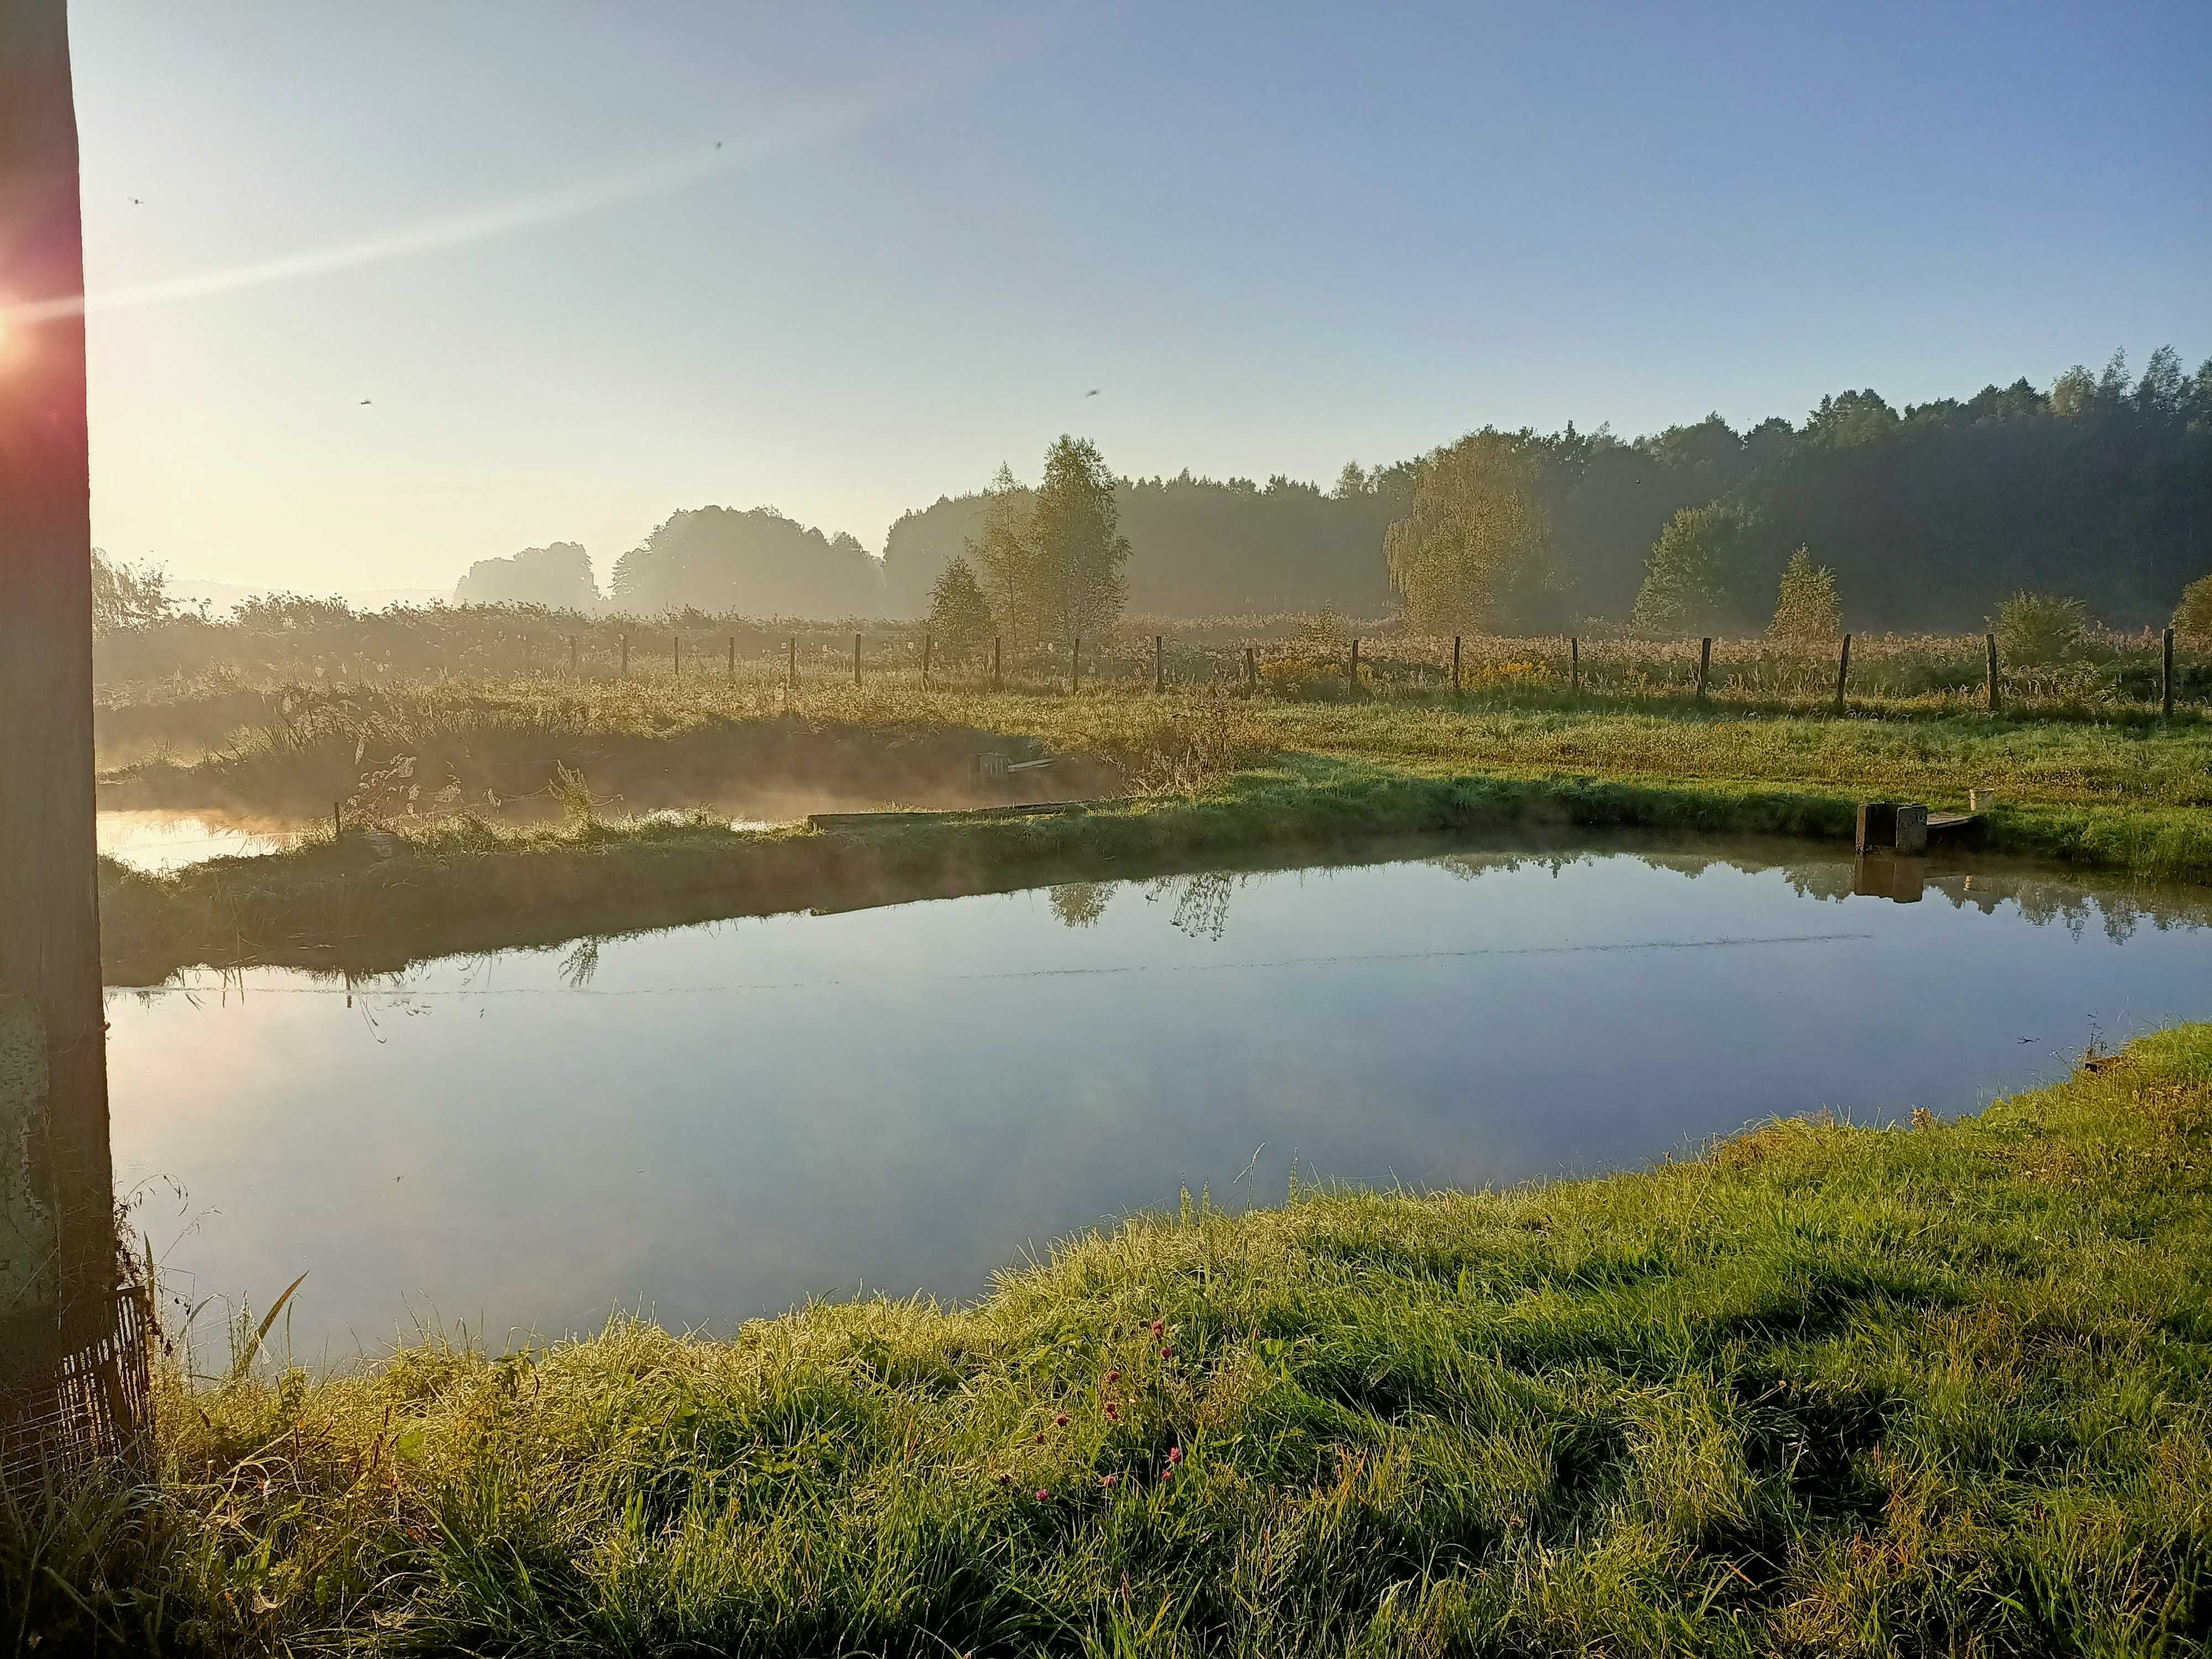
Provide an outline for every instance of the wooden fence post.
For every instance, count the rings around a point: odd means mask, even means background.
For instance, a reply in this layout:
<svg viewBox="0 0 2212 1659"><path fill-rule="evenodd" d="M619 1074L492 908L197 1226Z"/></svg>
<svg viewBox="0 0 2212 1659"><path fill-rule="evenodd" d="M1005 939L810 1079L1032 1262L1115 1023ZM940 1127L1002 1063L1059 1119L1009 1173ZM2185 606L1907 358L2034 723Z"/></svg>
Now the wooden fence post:
<svg viewBox="0 0 2212 1659"><path fill-rule="evenodd" d="M1249 643L1244 648L1244 674L1248 696L1256 695L1257 686L1256 663L1256 647Z"/></svg>
<svg viewBox="0 0 2212 1659"><path fill-rule="evenodd" d="M727 643L727 659L726 678L730 682L734 683L736 663L736 642L734 635L729 637Z"/></svg>
<svg viewBox="0 0 2212 1659"><path fill-rule="evenodd" d="M1453 641L1452 666L1452 689L1455 696L1462 690L1462 637L1455 635Z"/></svg>
<svg viewBox="0 0 2212 1659"><path fill-rule="evenodd" d="M1070 692L1073 696L1079 690L1080 666L1080 635L1073 639L1070 684Z"/></svg>
<svg viewBox="0 0 2212 1659"><path fill-rule="evenodd" d="M2175 701L2174 670L2174 629L2169 627L2164 629L2162 638L2161 700L2162 717L2170 720L2173 714Z"/></svg>
<svg viewBox="0 0 2212 1659"><path fill-rule="evenodd" d="M1002 635L994 635L993 647L992 667L992 690L1002 690Z"/></svg>
<svg viewBox="0 0 2212 1659"><path fill-rule="evenodd" d="M1847 632L1843 635L1834 700L1834 711L1838 716L1845 713L1848 676L1850 653L1851 635Z"/></svg>
<svg viewBox="0 0 2212 1659"><path fill-rule="evenodd" d="M1998 652L1994 633L1985 635L1986 663L1986 693L1988 711L1993 714L1999 711L2001 702Z"/></svg>
<svg viewBox="0 0 2212 1659"><path fill-rule="evenodd" d="M680 634L673 637L673 672L676 677L680 678L682 668L682 645Z"/></svg>
<svg viewBox="0 0 2212 1659"><path fill-rule="evenodd" d="M1579 665L1579 636L1571 636L1571 690L1578 694L1580 683Z"/></svg>
<svg viewBox="0 0 2212 1659"><path fill-rule="evenodd" d="M1358 681L1359 640L1355 637L1351 640L1347 660L1347 684L1350 690L1356 695Z"/></svg>
<svg viewBox="0 0 2212 1659"><path fill-rule="evenodd" d="M620 672L623 677L627 677L629 656L629 639L626 632L620 635Z"/></svg>
<svg viewBox="0 0 2212 1659"><path fill-rule="evenodd" d="M862 636L857 631L854 636L853 665L854 683L856 688L861 684L861 665Z"/></svg>
<svg viewBox="0 0 2212 1659"><path fill-rule="evenodd" d="M796 639L794 635L789 638L787 643L788 654L787 687L791 690L795 690L797 684L796 653Z"/></svg>
<svg viewBox="0 0 2212 1659"><path fill-rule="evenodd" d="M29 1465L22 1494L35 1505L38 1455L52 1451L58 1468L123 1451L135 1436L145 1397L145 1341L122 1326L102 1002L94 823L90 505L79 162L64 8L59 0L11 1L0 7L0 196L8 205L4 274L9 300L51 314L9 325L0 380L0 1167L4 1167L8 1236L0 1279L0 1437L11 1481Z"/></svg>
<svg viewBox="0 0 2212 1659"><path fill-rule="evenodd" d="M926 629L922 643L921 659L921 678L923 689L930 689L933 640L930 633Z"/></svg>
<svg viewBox="0 0 2212 1659"><path fill-rule="evenodd" d="M1713 639L1707 635L1702 641L1696 688L1696 698L1702 702L1706 699Z"/></svg>
<svg viewBox="0 0 2212 1659"><path fill-rule="evenodd" d="M1155 658L1154 690L1156 695L1163 693L1164 689L1164 654L1163 636L1156 635L1154 639Z"/></svg>

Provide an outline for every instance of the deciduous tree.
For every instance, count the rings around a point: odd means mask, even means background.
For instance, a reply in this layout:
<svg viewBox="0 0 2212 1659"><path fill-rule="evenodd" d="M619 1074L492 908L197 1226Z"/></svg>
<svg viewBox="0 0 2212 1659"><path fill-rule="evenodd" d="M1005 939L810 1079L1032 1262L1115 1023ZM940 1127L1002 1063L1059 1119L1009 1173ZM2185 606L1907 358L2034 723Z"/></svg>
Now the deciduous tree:
<svg viewBox="0 0 2212 1659"><path fill-rule="evenodd" d="M1539 625L1556 592L1553 517L1541 495L1539 463L1522 438L1486 428L1424 457L1416 472L1410 512L1385 532L1383 550L1392 584L1404 599L1408 626L1426 633L1496 632Z"/></svg>
<svg viewBox="0 0 2212 1659"><path fill-rule="evenodd" d="M1749 611L1755 578L1752 568L1757 520L1756 514L1729 501L1677 512L1653 545L1632 615L1637 626L1656 631L1710 632L1741 626Z"/></svg>

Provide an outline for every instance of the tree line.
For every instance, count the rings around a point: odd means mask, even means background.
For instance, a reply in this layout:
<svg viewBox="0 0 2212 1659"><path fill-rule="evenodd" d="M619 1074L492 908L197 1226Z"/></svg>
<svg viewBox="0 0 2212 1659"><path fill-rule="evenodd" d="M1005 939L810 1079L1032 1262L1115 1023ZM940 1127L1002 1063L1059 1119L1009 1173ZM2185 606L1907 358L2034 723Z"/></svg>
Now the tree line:
<svg viewBox="0 0 2212 1659"><path fill-rule="evenodd" d="M1775 417L1739 434L1717 416L1628 443L1597 434L1480 431L1428 453L1415 465L1412 507L1385 532L1385 560L1412 625L1431 631L1551 631L1587 619L1629 620L1650 631L1739 633L1769 624L1792 563L1820 574L1848 626L1877 631L1978 629L2009 597L2026 591L2073 599L2108 625L2143 626L2165 621L2190 583L2212 573L2212 360L2188 376L2171 348L2160 348L2135 379L2118 353L2100 375L2077 366L2042 391L2026 381L1897 410L1872 389L1826 396L1800 427Z"/></svg>
<svg viewBox="0 0 2212 1659"><path fill-rule="evenodd" d="M2189 374L2171 348L2160 348L2136 376L2118 354L2097 374L2077 366L2040 389L2026 380L1899 410L1870 388L1829 395L1799 423L1775 416L1739 431L1717 415L1630 440L1596 431L1482 428L1414 459L1370 469L1348 463L1329 487L1289 478L1120 477L1079 438L1055 444L1034 488L1005 468L986 486L906 514L891 526L880 559L850 535L805 526L769 507L679 511L614 562L603 599L585 549L564 542L473 564L455 592L459 601L835 617L922 617L956 560L986 605L1016 606L1002 621L1016 633L1037 630L1051 613L1094 628L1123 611L1182 617L1331 610L1370 617L1401 606L1409 625L1427 632L1557 631L1612 622L1656 631L1736 633L1768 625L1800 550L1846 625L1863 630L1976 630L2006 598L2024 589L2078 599L2098 621L2128 627L2162 622L2187 584L2212 573L2212 361ZM1095 602L1021 589L1012 548L1035 549L1076 475L1126 554L1099 565Z"/></svg>

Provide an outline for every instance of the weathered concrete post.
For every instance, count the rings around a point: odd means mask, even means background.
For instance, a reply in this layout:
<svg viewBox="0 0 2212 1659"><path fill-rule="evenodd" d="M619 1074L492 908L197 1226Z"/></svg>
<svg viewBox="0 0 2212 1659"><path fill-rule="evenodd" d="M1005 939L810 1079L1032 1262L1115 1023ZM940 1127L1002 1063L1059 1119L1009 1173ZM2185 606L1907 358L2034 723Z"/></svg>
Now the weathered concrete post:
<svg viewBox="0 0 2212 1659"><path fill-rule="evenodd" d="M113 1449L134 1431L143 1397L143 1355L118 1340L119 1273L110 1158L94 832L89 500L78 160L64 0L0 0L0 288L13 309L0 309L0 1443L63 1452Z"/></svg>

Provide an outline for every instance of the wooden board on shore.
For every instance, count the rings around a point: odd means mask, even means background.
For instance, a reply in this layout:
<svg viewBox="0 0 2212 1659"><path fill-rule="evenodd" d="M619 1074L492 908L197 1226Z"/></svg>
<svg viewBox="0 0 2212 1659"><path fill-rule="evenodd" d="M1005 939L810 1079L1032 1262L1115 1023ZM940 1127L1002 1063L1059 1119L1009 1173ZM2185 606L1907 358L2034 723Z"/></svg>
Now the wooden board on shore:
<svg viewBox="0 0 2212 1659"><path fill-rule="evenodd" d="M1012 804L969 809L810 814L805 820L810 828L828 830L846 830L916 823L982 820L1000 817L1066 815L1113 808L1127 805L1127 798Z"/></svg>

